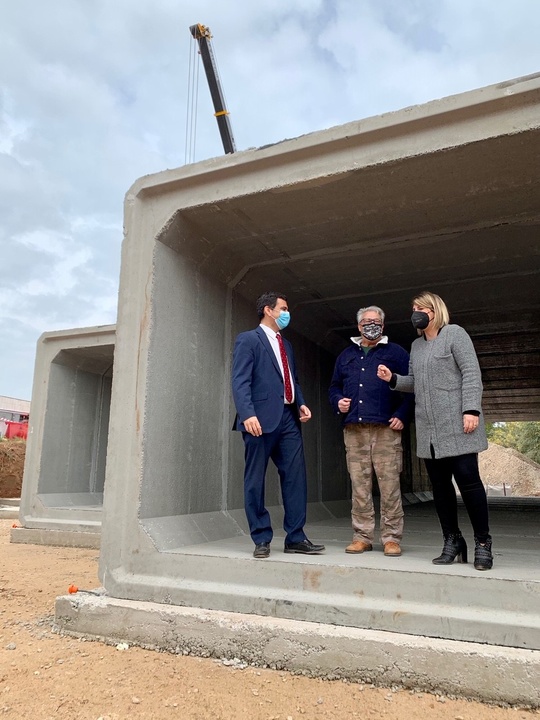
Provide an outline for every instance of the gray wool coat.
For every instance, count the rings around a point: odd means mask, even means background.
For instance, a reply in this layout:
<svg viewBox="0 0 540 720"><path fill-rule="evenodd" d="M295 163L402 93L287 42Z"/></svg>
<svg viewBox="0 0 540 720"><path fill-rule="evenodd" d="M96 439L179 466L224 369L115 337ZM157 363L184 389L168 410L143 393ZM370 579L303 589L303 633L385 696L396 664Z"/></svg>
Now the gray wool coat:
<svg viewBox="0 0 540 720"><path fill-rule="evenodd" d="M435 459L480 452L488 448L483 415L481 411L482 383L480 368L471 338L461 326L451 324L443 327L436 338L428 341L423 335L414 341L411 348L408 376L396 376L395 390L415 393L415 415L418 457L431 458L430 444L434 447ZM478 428L471 433L466 434L463 429L463 413L469 411L480 411Z"/></svg>

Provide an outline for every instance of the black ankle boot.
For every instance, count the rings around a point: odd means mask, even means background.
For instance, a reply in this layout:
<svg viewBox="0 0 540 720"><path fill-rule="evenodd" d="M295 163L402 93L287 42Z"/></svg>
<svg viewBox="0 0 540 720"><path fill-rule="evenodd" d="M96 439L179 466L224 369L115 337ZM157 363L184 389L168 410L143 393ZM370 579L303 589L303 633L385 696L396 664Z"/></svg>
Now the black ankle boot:
<svg viewBox="0 0 540 720"><path fill-rule="evenodd" d="M475 552L474 567L478 570L487 570L491 569L493 565L492 544L492 540L489 535L483 544L475 537Z"/></svg>
<svg viewBox="0 0 540 720"><path fill-rule="evenodd" d="M467 546L465 541L460 532L445 536L443 549L441 555L431 561L434 564L451 564L457 557L457 562L467 563Z"/></svg>

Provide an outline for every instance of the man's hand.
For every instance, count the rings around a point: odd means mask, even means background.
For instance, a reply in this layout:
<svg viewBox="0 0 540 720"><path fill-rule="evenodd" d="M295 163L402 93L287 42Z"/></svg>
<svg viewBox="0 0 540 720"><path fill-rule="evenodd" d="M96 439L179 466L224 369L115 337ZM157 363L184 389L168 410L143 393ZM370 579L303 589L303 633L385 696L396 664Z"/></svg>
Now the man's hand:
<svg viewBox="0 0 540 720"><path fill-rule="evenodd" d="M390 419L389 424L390 429L394 430L395 431L399 431L403 430L404 425L402 421L398 418L394 417Z"/></svg>
<svg viewBox="0 0 540 720"><path fill-rule="evenodd" d="M345 397L338 401L338 408L342 413L346 413L349 411L351 402L351 398L345 398Z"/></svg>
<svg viewBox="0 0 540 720"><path fill-rule="evenodd" d="M467 414L463 414L463 428L465 433L472 433L478 427L479 421L479 417L473 415Z"/></svg>
<svg viewBox="0 0 540 720"><path fill-rule="evenodd" d="M306 422L310 420L312 416L311 412L307 406L303 405L302 404L299 408L299 418L301 422Z"/></svg>
<svg viewBox="0 0 540 720"><path fill-rule="evenodd" d="M248 418L243 422L245 430L253 436L257 437L262 435L262 429L257 417L253 416Z"/></svg>

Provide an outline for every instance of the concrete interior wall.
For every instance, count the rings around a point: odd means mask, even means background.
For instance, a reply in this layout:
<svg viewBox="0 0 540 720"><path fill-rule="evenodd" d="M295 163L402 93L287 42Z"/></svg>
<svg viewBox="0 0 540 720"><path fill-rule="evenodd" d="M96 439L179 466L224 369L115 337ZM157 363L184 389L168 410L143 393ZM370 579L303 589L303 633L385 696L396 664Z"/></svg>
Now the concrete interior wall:
<svg viewBox="0 0 540 720"><path fill-rule="evenodd" d="M307 404L312 411L314 420L302 425L308 481L308 504L327 503L346 499L347 484L344 456L339 425L332 413L326 393L333 369L334 359L330 353L323 350L295 329L293 320L286 333L294 348L298 374ZM228 496L228 508L244 509L243 491L244 446L239 432L230 433L236 413L230 391L230 367L227 379L228 385L229 419L227 427L229 443ZM230 360L236 334L256 327L258 323L254 302L249 302L239 293L233 291L231 303L232 328L228 338L227 354ZM279 482L276 468L270 462L267 486L267 503L275 512L280 503Z"/></svg>
<svg viewBox="0 0 540 720"><path fill-rule="evenodd" d="M218 266L202 267L199 261L207 249L204 234L197 235L197 226L184 223L181 213L175 213L173 221L168 222L153 246L152 273L153 287L150 303L149 372L145 400L143 462L139 512L144 528L158 548L165 550L247 533L243 495L243 444L240 433L231 432L235 413L230 387L231 355L236 334L259 324L254 304L224 282ZM339 516L350 513L350 482L346 468L340 419L332 413L327 394L336 356L295 329L293 323L287 334L294 346L300 380L314 420L302 427L308 475L308 519L331 513ZM276 527L282 526L282 509L277 472L270 463L267 482L266 501ZM413 468L411 447L407 436L402 492L422 489L417 468Z"/></svg>
<svg viewBox="0 0 540 720"><path fill-rule="evenodd" d="M222 503L222 470L224 403L228 381L225 358L226 306L226 289L197 271L190 259L159 242L155 246L154 267L155 287L151 315L152 330L149 349L152 371L149 375L145 415L144 462L141 496L141 518L205 513L220 510Z"/></svg>
<svg viewBox="0 0 540 720"><path fill-rule="evenodd" d="M105 479L106 454L112 381L112 370L110 365L103 374L81 370L67 352L62 352L53 362L51 367L43 443L44 443L38 487L38 491L43 502L50 504L55 503L54 494L76 494L81 502L80 494L98 495L102 497Z"/></svg>
<svg viewBox="0 0 540 720"><path fill-rule="evenodd" d="M217 279L200 271L179 240L172 242L169 235L169 245L159 241L155 244L153 262L154 292L152 296L149 353L151 365L146 396L143 465L140 498L140 517L146 530L159 548L166 549L237 535L247 531L243 507L243 444L240 433L231 431L235 415L230 386L230 368L233 344L237 334L259 324L254 306ZM331 410L326 396L335 358L299 333L287 331L294 345L299 374L308 404L317 419L303 427L308 480L308 499L311 517L325 511L316 505L328 503L334 512L349 512L350 484L346 470L340 423ZM267 485L267 502L278 528L282 523L282 510L277 472L271 463Z"/></svg>

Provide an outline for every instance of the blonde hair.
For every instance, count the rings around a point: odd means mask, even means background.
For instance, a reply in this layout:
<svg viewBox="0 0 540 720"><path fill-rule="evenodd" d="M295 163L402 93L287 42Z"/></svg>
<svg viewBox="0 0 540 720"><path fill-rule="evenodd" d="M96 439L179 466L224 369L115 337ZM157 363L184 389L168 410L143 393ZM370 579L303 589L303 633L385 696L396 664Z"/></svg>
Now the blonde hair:
<svg viewBox="0 0 540 720"><path fill-rule="evenodd" d="M438 330L444 326L449 324L450 318L447 307L443 300L437 295L429 291L422 291L419 295L415 296L412 301L412 305L416 305L420 307L432 310L434 313L434 327Z"/></svg>

